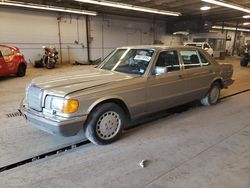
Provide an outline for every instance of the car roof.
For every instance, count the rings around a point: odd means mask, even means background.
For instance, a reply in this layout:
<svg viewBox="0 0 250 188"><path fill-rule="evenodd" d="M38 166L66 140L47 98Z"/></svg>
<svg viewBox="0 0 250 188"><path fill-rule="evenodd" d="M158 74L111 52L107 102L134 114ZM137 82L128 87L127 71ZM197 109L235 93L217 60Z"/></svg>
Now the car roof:
<svg viewBox="0 0 250 188"><path fill-rule="evenodd" d="M127 46L119 47L118 49L130 48L133 49L156 49L160 50L169 49L193 49L198 50L196 49L200 50L200 48L193 46L189 46L177 45L173 46L161 45L136 45L134 46Z"/></svg>

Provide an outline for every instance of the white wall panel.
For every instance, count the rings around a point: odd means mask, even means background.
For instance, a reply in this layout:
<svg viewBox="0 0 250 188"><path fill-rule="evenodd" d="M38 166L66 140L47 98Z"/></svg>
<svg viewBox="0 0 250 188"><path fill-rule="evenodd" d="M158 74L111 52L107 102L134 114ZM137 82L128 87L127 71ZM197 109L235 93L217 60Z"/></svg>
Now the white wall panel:
<svg viewBox="0 0 250 188"><path fill-rule="evenodd" d="M42 57L43 51L42 46L47 45L54 45L59 50L58 22L57 18L61 17L60 27L62 47L62 57L63 63L73 63L75 60L80 61L87 61L86 25L85 16L79 16L59 13L29 10L23 10L11 8L0 8L0 44L5 44L19 47L27 60L32 62ZM172 39L165 37L165 22L154 22L152 20L110 15L102 15L94 17L89 17L90 19L90 60L94 60L99 58L103 58L112 51L116 47L131 45L152 44L156 40L162 40L165 44L169 45L169 40L171 44L175 44L179 42L177 39Z"/></svg>
<svg viewBox="0 0 250 188"><path fill-rule="evenodd" d="M140 19L134 18L130 18L119 16L106 15L102 16L92 17L90 23L91 39L91 58L96 59L100 57L104 57L111 52L114 48L122 46L135 45L149 44L153 44L154 40L153 33L153 29L157 29L157 36L165 35L160 28L158 32L157 27L161 25L165 25L164 23L158 24L153 28L153 20Z"/></svg>
<svg viewBox="0 0 250 188"><path fill-rule="evenodd" d="M62 52L63 62L74 62L74 60L87 60L87 52L86 48L82 48L82 45L86 47L86 36L85 17L80 15L80 17L58 14L59 13L37 11L0 8L0 23L1 27L0 32L0 43L19 47L25 56L27 61L33 61L40 58L43 53L42 46L53 45L59 50L58 20L57 19L60 15L62 18L60 25L61 30ZM78 40L79 38L79 45L76 45L74 42ZM76 29L78 24L78 30Z"/></svg>

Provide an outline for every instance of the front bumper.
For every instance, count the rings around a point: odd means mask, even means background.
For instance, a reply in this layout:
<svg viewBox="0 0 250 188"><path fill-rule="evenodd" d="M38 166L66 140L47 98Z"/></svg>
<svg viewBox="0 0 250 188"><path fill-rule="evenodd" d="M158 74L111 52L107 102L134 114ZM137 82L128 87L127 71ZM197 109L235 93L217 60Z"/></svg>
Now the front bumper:
<svg viewBox="0 0 250 188"><path fill-rule="evenodd" d="M21 105L20 110L22 114L31 124L40 129L51 134L65 136L65 137L72 136L76 135L83 127L84 124L87 118L87 115L86 115L79 117L68 118L53 120L45 117L42 113L34 112L26 108L25 106Z"/></svg>

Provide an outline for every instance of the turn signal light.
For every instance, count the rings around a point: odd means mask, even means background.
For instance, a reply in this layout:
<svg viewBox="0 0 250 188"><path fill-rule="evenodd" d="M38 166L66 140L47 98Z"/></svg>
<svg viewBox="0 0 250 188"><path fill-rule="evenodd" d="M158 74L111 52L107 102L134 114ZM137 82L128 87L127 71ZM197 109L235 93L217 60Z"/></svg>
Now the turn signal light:
<svg viewBox="0 0 250 188"><path fill-rule="evenodd" d="M79 104L78 100L70 99L66 100L65 100L63 104L63 107L62 112L66 114L74 113L77 112L79 105Z"/></svg>

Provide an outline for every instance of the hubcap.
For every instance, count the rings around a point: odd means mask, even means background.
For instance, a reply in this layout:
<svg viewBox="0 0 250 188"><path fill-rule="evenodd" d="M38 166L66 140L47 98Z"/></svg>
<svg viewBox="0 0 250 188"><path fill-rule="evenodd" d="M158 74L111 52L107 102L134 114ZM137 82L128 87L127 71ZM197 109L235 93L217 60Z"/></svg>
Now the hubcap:
<svg viewBox="0 0 250 188"><path fill-rule="evenodd" d="M106 140L113 138L118 132L121 126L121 120L119 114L113 111L109 111L101 115L97 122L96 129L97 134L101 139Z"/></svg>
<svg viewBox="0 0 250 188"><path fill-rule="evenodd" d="M212 104L216 103L219 97L220 93L219 88L217 87L213 87L210 93L210 99Z"/></svg>

